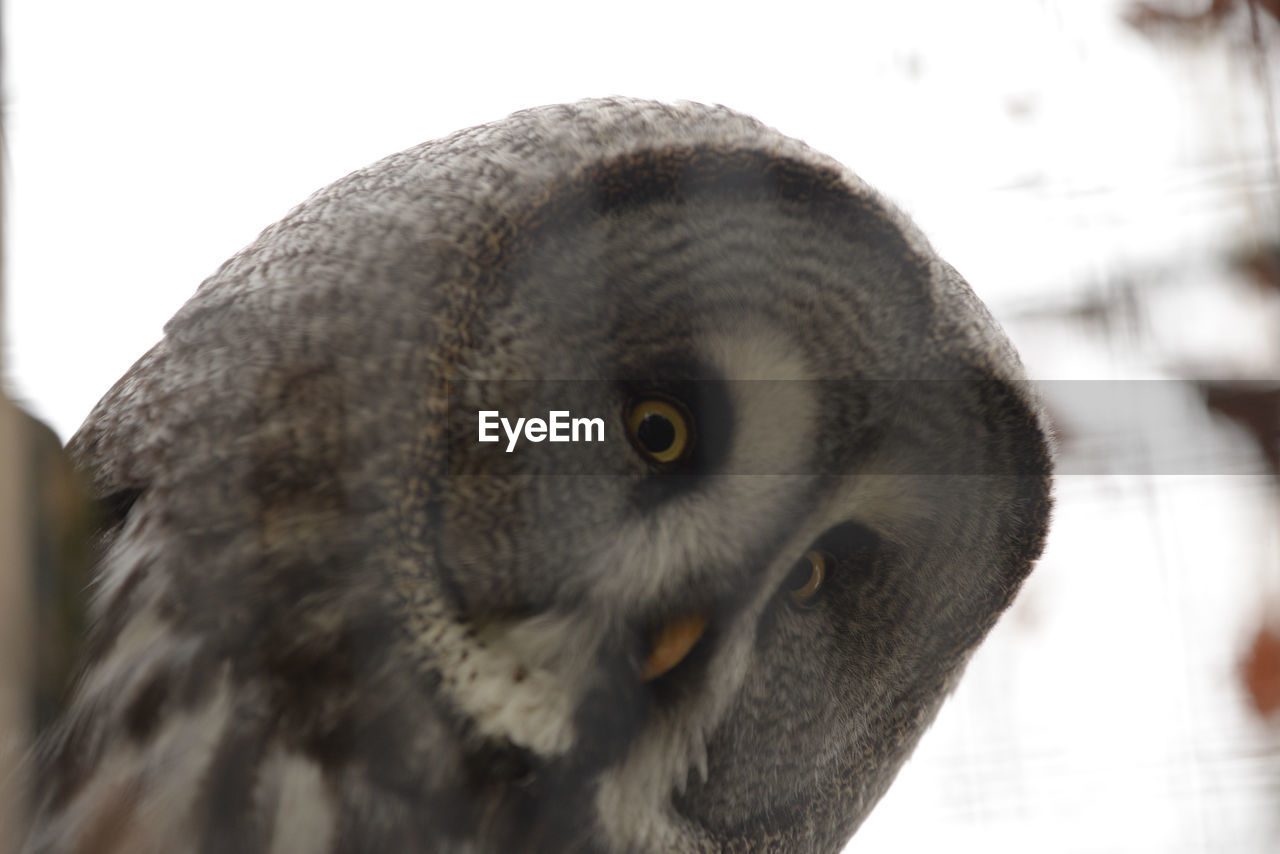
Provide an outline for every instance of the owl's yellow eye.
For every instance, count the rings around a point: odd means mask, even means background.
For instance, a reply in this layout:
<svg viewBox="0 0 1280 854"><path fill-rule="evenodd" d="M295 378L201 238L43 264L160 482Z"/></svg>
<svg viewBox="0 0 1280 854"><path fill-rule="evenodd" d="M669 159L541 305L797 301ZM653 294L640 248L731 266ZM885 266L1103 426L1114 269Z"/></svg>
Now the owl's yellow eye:
<svg viewBox="0 0 1280 854"><path fill-rule="evenodd" d="M633 402L628 411L626 421L629 436L634 445L644 454L657 463L672 463L684 458L692 448L693 440L691 418L681 405L663 398L655 397L644 397Z"/></svg>
<svg viewBox="0 0 1280 854"><path fill-rule="evenodd" d="M793 602L801 606L810 606L821 588L829 572L835 566L835 559L826 552L812 550L807 552L797 563L788 576L785 586Z"/></svg>

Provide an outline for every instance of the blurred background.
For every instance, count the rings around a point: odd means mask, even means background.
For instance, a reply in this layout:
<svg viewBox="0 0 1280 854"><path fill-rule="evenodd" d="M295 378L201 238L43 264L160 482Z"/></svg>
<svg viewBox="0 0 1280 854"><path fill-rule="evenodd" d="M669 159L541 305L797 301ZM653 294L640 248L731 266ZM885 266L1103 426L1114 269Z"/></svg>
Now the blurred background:
<svg viewBox="0 0 1280 854"><path fill-rule="evenodd" d="M1005 325L1049 403L1062 451L1056 520L1044 559L893 788L848 848L854 852L1280 852L1280 124L1276 120L1280 40L1276 0L1008 0L752 4L461 4L226 1L204 5L138 0L9 0L5 5L5 388L66 440L102 394L162 333L162 324L219 264L315 189L386 154L527 106L609 94L719 102L747 112L843 161L907 210Z"/></svg>

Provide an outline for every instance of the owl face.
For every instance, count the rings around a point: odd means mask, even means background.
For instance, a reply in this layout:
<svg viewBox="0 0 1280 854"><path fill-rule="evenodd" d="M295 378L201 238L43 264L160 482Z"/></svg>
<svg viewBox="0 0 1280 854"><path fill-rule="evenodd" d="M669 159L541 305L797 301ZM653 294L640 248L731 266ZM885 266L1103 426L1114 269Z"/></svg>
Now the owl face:
<svg viewBox="0 0 1280 854"><path fill-rule="evenodd" d="M960 669L976 626L1001 609L1028 556L993 561L978 574L963 570L1002 523L987 515L990 506L1043 498L1043 481L1009 463L1008 442L1035 459L1044 453L1034 412L941 344L930 258L893 224L892 214L833 185L819 169L778 175L766 159L697 151L625 157L586 179L618 195L538 224L507 266L509 291L499 284L482 338L495 344L465 352L450 390L450 472L458 497L443 527L464 608L492 626L490 640L539 651L539 666L566 675L566 692L581 698L565 729L610 732L610 750L597 753L595 804L615 842L669 848L688 838L768 838L786 830L804 851L842 844L885 787ZM474 414L484 407L520 414L570 410L604 420L602 442L482 447L475 439ZM691 619L696 626L653 674L652 660ZM477 515L477 492L492 504Z"/></svg>
<svg viewBox="0 0 1280 854"><path fill-rule="evenodd" d="M358 840L376 850L837 851L879 798L1038 554L1047 522L1049 458L1036 404L1001 333L965 285L903 217L837 163L726 109L607 101L533 111L397 155L320 192L220 270L166 328L166 337L98 407L71 447L117 513L103 535L97 648L72 712L47 754L74 794L47 797L45 838L74 841L123 779L138 779L137 809L160 799L163 779L202 781L164 791L190 819L142 828L156 840L229 839L265 850L271 839ZM484 413L554 422L554 412L600 425L590 439L551 441L549 427L482 442ZM171 745L176 731L213 747L183 753ZM129 738L132 753L111 754L112 738Z"/></svg>

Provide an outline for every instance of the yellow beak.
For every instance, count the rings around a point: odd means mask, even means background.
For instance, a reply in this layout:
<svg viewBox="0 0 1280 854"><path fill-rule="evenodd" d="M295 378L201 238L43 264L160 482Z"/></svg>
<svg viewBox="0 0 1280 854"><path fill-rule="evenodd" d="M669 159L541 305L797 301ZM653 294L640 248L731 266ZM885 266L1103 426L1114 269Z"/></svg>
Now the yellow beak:
<svg viewBox="0 0 1280 854"><path fill-rule="evenodd" d="M646 682L658 678L679 664L687 655L703 634L707 625L707 618L699 613L673 619L661 627L653 636L650 653L646 659L640 672L641 680Z"/></svg>

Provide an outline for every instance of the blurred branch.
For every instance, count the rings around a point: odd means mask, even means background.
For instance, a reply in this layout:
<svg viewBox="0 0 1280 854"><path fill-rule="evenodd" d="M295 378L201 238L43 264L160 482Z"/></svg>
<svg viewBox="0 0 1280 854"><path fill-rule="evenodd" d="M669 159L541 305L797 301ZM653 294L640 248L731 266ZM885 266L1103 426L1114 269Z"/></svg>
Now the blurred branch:
<svg viewBox="0 0 1280 854"><path fill-rule="evenodd" d="M1280 479L1280 385L1227 382L1199 381L1198 385L1204 394L1206 407L1238 423L1250 433L1267 461L1273 475Z"/></svg>
<svg viewBox="0 0 1280 854"><path fill-rule="evenodd" d="M25 758L31 735L31 649L30 577L25 568L29 565L21 502L23 480L20 414L0 390L0 854L18 850L25 836L27 812ZM3 270L5 173L8 161L4 137L4 111L7 105L2 64L6 54L0 49L0 382L4 377L4 295ZM4 30L0 21L0 45L3 45Z"/></svg>
<svg viewBox="0 0 1280 854"><path fill-rule="evenodd" d="M1201 35L1219 27L1239 4L1237 0L1211 0L1210 5L1204 11L1188 13L1172 11L1162 5L1144 2L1133 2L1124 11L1123 18L1127 24L1148 36L1167 33L1189 35ZM1260 8L1275 18L1280 18L1280 0L1247 0L1247 4L1254 9Z"/></svg>
<svg viewBox="0 0 1280 854"><path fill-rule="evenodd" d="M1280 634L1275 627L1265 625L1258 630L1246 655L1243 668L1243 677L1247 693L1255 711L1264 719L1280 713Z"/></svg>

